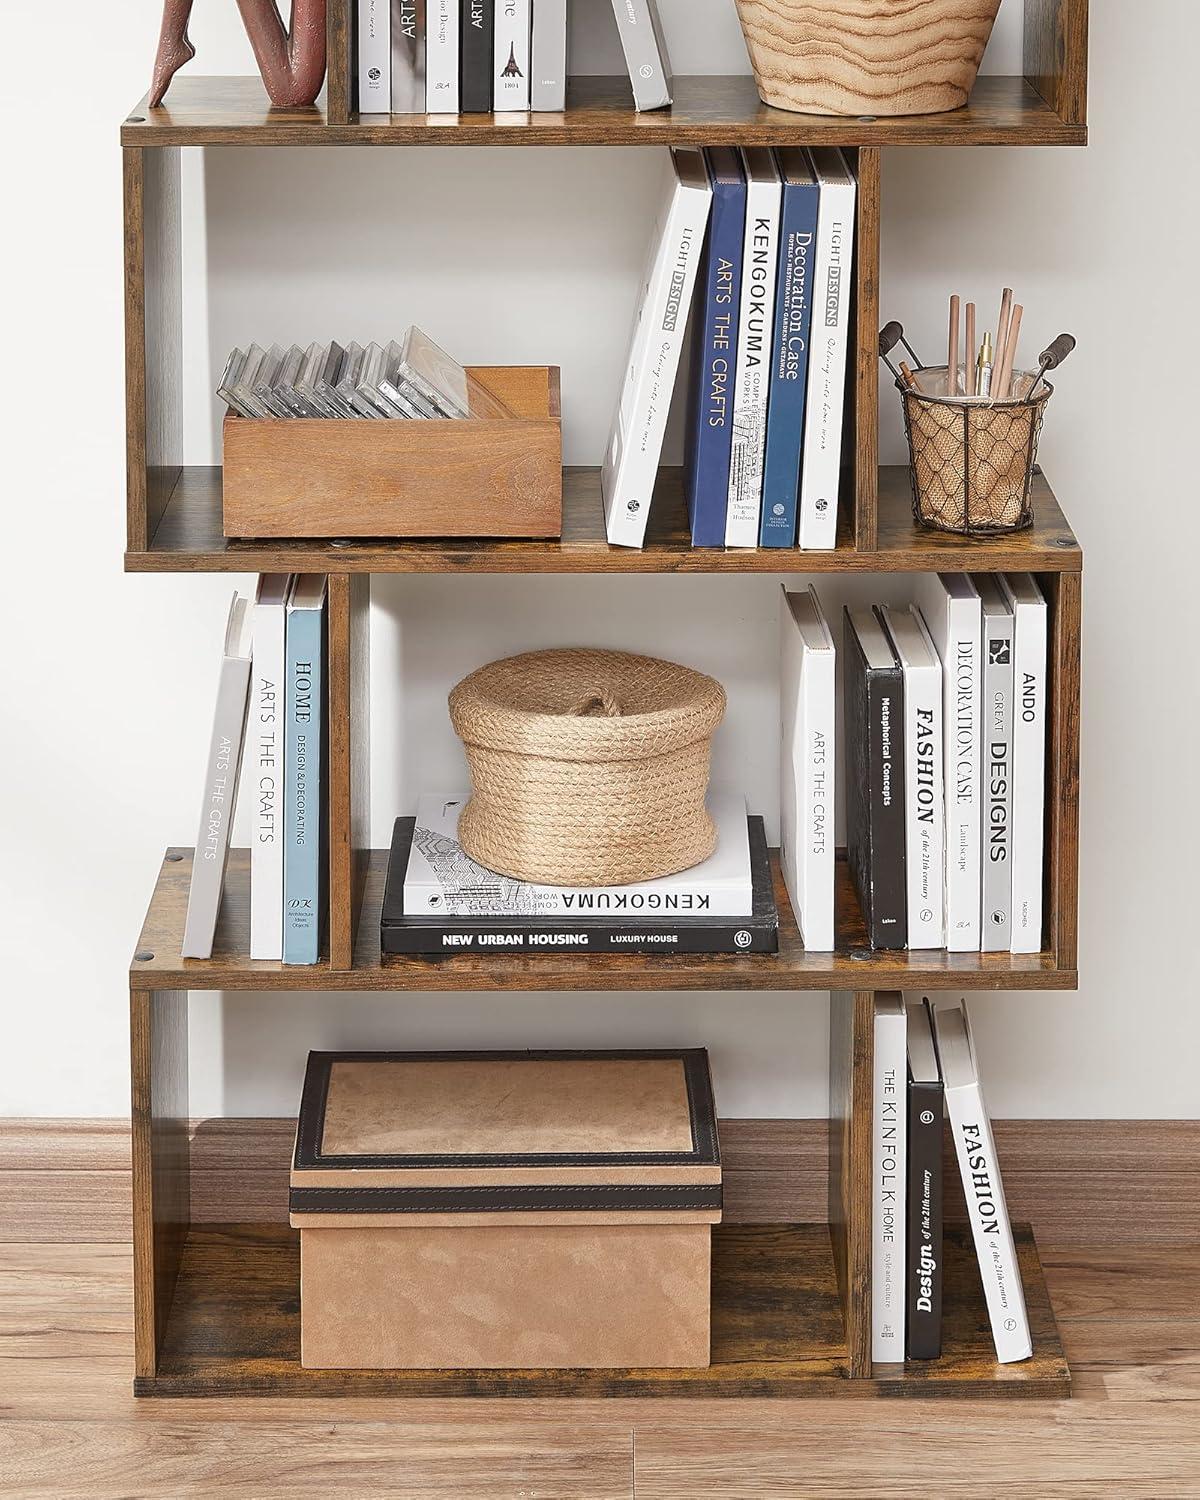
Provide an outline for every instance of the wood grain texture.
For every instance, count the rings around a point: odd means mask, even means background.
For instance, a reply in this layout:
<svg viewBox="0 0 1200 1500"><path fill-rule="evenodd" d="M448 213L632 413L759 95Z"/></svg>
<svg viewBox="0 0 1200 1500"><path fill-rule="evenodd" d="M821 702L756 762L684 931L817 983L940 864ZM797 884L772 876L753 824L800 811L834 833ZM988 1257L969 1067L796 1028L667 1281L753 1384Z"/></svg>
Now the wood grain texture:
<svg viewBox="0 0 1200 1500"><path fill-rule="evenodd" d="M878 546L874 552L856 551L850 507L843 508L837 548L829 552L771 549L698 549L691 547L680 469L664 467L658 477L644 550L609 546L606 539L598 468L570 468L563 471L563 520L561 541L471 540L349 541L345 546L310 540L238 542L226 539L222 532L221 469L189 466L182 470L166 512L148 549L128 551L124 566L131 572L203 572L300 571L396 573L762 573L775 575L790 573L936 571L1078 571L1083 553L1044 476L1038 473L1033 486L1035 525L1026 531L991 539L962 537L917 526L913 519L908 466L884 466L878 473Z"/></svg>
<svg viewBox="0 0 1200 1500"><path fill-rule="evenodd" d="M1024 0L1024 50L1023 65L1025 78L1066 124L1077 126L1086 125L1087 114L1089 0Z"/></svg>
<svg viewBox="0 0 1200 1500"><path fill-rule="evenodd" d="M327 64L325 118L330 125L348 125L353 110L356 109L355 68L356 60L354 55L355 33L352 8L356 0L326 0Z"/></svg>
<svg viewBox="0 0 1200 1500"><path fill-rule="evenodd" d="M873 994L869 992L833 992L830 997L830 1067L828 1147L827 1210L836 1273L845 1326L849 1375L856 1380L871 1376L871 1102L873 1055Z"/></svg>
<svg viewBox="0 0 1200 1500"><path fill-rule="evenodd" d="M163 989L130 993L131 1072L131 1137L135 1336L135 1362L138 1375L153 1375L175 1287L190 1219L188 1093L188 998L186 992Z"/></svg>
<svg viewBox="0 0 1200 1500"><path fill-rule="evenodd" d="M771 856L780 924L777 954L684 955L578 954L411 956L381 958L379 922L388 856L384 850L371 851L352 969L332 969L327 962L301 967L249 959L249 851L232 850L227 868L225 892L210 960L182 960L180 954L192 857L190 849L167 850L130 969L132 987L248 990L471 991L744 990L919 989L1073 989L1078 975L1057 965L1051 953L1024 955L871 950L844 858L838 861L836 880L837 950L831 954L805 951L790 907L775 851Z"/></svg>
<svg viewBox="0 0 1200 1500"><path fill-rule="evenodd" d="M656 146L689 144L882 146L889 145L1078 145L1086 143L1086 127L1064 123L1024 77L980 76L965 107L947 114L865 119L806 115L770 108L760 100L752 76L675 76L672 109L637 113L627 77L574 77L569 80L567 111L563 114L373 116L338 126L317 110L269 110L257 78L179 76L162 107L149 112L144 98L122 125L121 139L124 146L223 145L282 146L325 145L641 145Z"/></svg>
<svg viewBox="0 0 1200 1500"><path fill-rule="evenodd" d="M1073 969L1077 963L1078 930L1079 790L1081 687L1082 578L1076 573L1042 581L1052 604L1050 650L1051 685L1048 736L1049 755L1047 784L1049 808L1047 875L1049 885L1047 908L1050 941L1059 963Z"/></svg>
<svg viewBox="0 0 1200 1500"><path fill-rule="evenodd" d="M852 408L854 415L855 482L854 487L854 544L859 553L873 553L877 550L879 491L879 409L878 332L880 325L880 289L881 166L879 149L865 148L858 153L858 180L855 264L855 352L851 367Z"/></svg>
<svg viewBox="0 0 1200 1500"><path fill-rule="evenodd" d="M368 575L333 574L329 576L328 663L329 778L328 785L329 842L329 945L331 969L350 967L369 863L370 795L370 711L369 678L370 645L369 622L370 580Z"/></svg>

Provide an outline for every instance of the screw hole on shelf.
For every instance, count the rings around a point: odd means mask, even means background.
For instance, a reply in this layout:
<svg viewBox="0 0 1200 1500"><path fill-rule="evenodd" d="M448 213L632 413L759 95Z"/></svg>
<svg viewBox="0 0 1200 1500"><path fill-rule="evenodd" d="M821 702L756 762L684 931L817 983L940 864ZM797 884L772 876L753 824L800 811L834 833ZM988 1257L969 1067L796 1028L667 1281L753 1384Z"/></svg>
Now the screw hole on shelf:
<svg viewBox="0 0 1200 1500"><path fill-rule="evenodd" d="M1076 540L1072 537L1062 537L1055 539L1054 545L1063 549L1076 547Z"/></svg>
<svg viewBox="0 0 1200 1500"><path fill-rule="evenodd" d="M148 962L153 960L155 956L153 952L148 950L138 950L134 956L136 961L141 962Z"/></svg>
<svg viewBox="0 0 1200 1500"><path fill-rule="evenodd" d="M871 956L869 952L864 950L851 950L849 954L851 961L859 962L866 961Z"/></svg>
<svg viewBox="0 0 1200 1500"><path fill-rule="evenodd" d="M330 539L329 545L333 548L339 549L353 547L355 543L354 539L340 538Z"/></svg>
<svg viewBox="0 0 1200 1500"><path fill-rule="evenodd" d="M126 123L145 123L145 116L129 116Z"/></svg>
<svg viewBox="0 0 1200 1500"><path fill-rule="evenodd" d="M167 862L181 862L183 858L182 854L175 853L173 854L169 854L165 857Z"/></svg>
<svg viewBox="0 0 1200 1500"><path fill-rule="evenodd" d="M858 121L861 123L875 123L878 117L873 115L866 115L858 117Z"/></svg>

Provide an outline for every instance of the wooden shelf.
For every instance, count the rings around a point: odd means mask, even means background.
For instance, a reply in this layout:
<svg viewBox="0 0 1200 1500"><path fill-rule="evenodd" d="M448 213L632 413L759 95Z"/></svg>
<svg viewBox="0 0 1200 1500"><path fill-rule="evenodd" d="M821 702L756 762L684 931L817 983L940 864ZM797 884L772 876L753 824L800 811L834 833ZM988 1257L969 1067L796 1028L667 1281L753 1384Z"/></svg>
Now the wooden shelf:
<svg viewBox="0 0 1200 1500"><path fill-rule="evenodd" d="M912 519L908 469L902 465L880 468L878 545L875 551L855 551L849 514L843 514L838 546L834 551L697 549L690 546L680 469L662 469L653 503L645 549L611 548L605 537L598 468L565 469L563 537L553 541L423 540L352 540L338 546L328 541L294 540L232 541L221 534L221 469L210 467L182 467L147 551L126 552L125 567L130 572L259 572L324 571L354 573L452 572L457 573L685 572L708 573L793 573L919 571L1079 571L1083 553L1044 476L1039 473L1034 488L1035 526L1002 538L975 539L919 528Z"/></svg>
<svg viewBox="0 0 1200 1500"><path fill-rule="evenodd" d="M718 1226L713 1233L712 1365L695 1371L326 1371L302 1369L299 1360L299 1233L281 1225L191 1226L155 1374L137 1378L138 1395L477 1397L750 1397L851 1396L1066 1397L1071 1381L1032 1234L1026 1225L1014 1227L1035 1349L1030 1362L997 1366L967 1229L949 1228L945 1248L945 1354L936 1361L877 1367L872 1378L849 1380L843 1323L828 1227L818 1226Z"/></svg>
<svg viewBox="0 0 1200 1500"><path fill-rule="evenodd" d="M329 124L321 103L309 109L272 109L257 77L176 77L165 105L150 110L145 96L121 125L121 144L130 147L233 145L261 146L434 145L472 146L639 145L723 144L740 145L833 144L847 146L922 145L1086 145L1087 125L1066 123L1022 76L979 77L966 107L946 114L855 119L790 113L762 104L751 75L675 77L673 106L670 110L637 113L627 77L578 77L571 79L566 114L395 115L355 117L348 125Z"/></svg>
<svg viewBox="0 0 1200 1500"><path fill-rule="evenodd" d="M777 851L771 855L780 917L780 952L772 955L588 955L547 953L527 956L380 957L379 922L387 862L387 851L371 851L352 969L333 969L328 963L295 967L249 957L249 853L243 849L231 851L223 905L211 960L182 960L180 951L192 862L191 850L173 848L165 856L131 967L130 986L139 990L438 991L633 991L924 990L1072 989L1078 984L1076 972L1059 968L1052 952L1033 955L871 951L844 859L839 862L836 898L839 949L833 954L805 952L779 871Z"/></svg>

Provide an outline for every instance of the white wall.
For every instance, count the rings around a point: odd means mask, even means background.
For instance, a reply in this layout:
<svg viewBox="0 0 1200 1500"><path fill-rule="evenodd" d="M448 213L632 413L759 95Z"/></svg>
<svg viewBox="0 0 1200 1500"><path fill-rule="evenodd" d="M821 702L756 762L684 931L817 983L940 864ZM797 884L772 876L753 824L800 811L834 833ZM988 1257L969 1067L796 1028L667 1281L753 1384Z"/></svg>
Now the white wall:
<svg viewBox="0 0 1200 1500"><path fill-rule="evenodd" d="M1197 985L1177 973L1170 944L1188 935L1196 813L1183 788L1199 725L1186 626L1184 562L1198 543L1193 456L1196 201L1169 143L1187 138L1200 9L1188 0L1093 0L1092 147L1087 151L890 151L885 154L883 310L933 349L950 284L988 309L1005 281L1023 294L1031 343L1070 328L1081 342L1052 407L1042 457L1087 549L1080 994L979 997L974 1005L994 1111L1005 1116L1195 1116L1197 1100L1189 1026ZM157 0L126 0L119 12L73 0L55 8L23 7L8 21L12 55L88 59L54 84L70 103L47 111L37 70L8 79L10 118L30 121L31 149L6 144L5 176L23 206L0 247L12 348L56 339L95 374L93 398L65 424L57 409L32 409L8 361L3 373L10 564L0 598L5 623L3 777L9 795L0 840L0 926L7 1024L0 1060L0 1114L116 1115L128 1108L125 969L163 845L190 841L222 617L235 579L122 577L123 516L119 120L144 88L157 32ZM568 460L596 462L607 426L656 168L649 152L420 151L194 152L187 156L187 443L190 462L210 462L214 442L213 368L235 341L390 334L416 319L465 358L562 364ZM374 595L375 841L423 785L463 775L443 699L457 677L492 654L570 639L644 647L707 667L730 687L731 713L717 745L717 775L742 778L769 824L776 822L773 671L776 579L378 579ZM720 1110L727 1115L804 1115L825 1109L826 1009L822 995L205 996L193 1004L193 1113L283 1113L291 1109L309 1046L706 1043L714 1052ZM678 71L723 72L747 67L731 0L661 0ZM251 71L233 0L196 10L197 72ZM604 0L577 5L576 71L616 71L620 56ZM1018 72L1021 4L1005 0L987 66ZM901 456L893 394L885 390L884 458ZM902 579L853 585L854 597L903 597ZM46 543L54 545L52 576L34 571ZM834 582L821 585L831 606L852 592Z"/></svg>

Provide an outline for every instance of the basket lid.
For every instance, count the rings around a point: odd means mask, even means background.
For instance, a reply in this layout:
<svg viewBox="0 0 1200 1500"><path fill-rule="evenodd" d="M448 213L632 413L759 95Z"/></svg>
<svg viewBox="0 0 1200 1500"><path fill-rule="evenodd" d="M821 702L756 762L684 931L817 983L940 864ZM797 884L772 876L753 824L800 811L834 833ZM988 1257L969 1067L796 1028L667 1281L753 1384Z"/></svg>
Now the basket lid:
<svg viewBox="0 0 1200 1500"><path fill-rule="evenodd" d="M603 650L564 648L523 654L488 664L466 677L451 691L448 708L456 731L467 744L553 759L590 761L637 760L665 754L711 736L724 717L725 693L717 680L685 666L635 654Z"/></svg>

